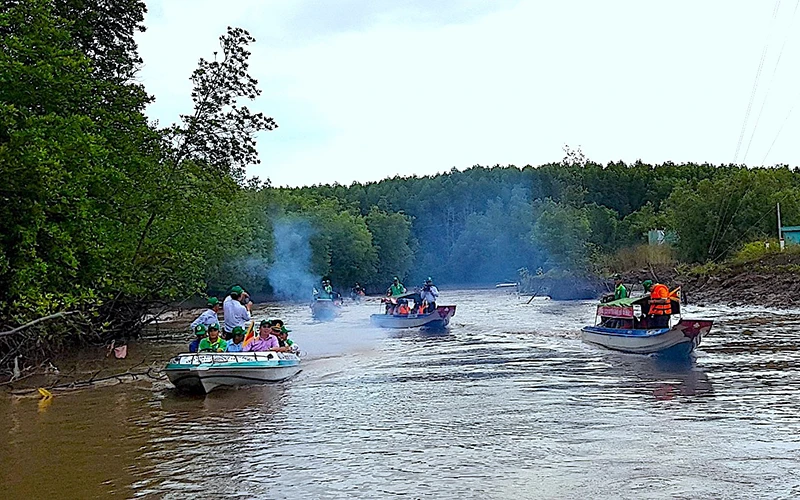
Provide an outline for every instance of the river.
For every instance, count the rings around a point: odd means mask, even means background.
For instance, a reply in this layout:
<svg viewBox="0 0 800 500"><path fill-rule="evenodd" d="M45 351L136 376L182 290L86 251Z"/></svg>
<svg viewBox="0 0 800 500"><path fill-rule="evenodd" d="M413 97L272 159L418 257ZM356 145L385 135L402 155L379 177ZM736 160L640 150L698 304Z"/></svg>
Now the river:
<svg viewBox="0 0 800 500"><path fill-rule="evenodd" d="M459 304L448 332L381 331L369 326L368 315L379 310L377 303L349 304L341 317L330 323L313 323L307 306L271 304L260 308L261 316L283 316L305 354L303 372L280 384L218 391L204 397L178 395L165 380L149 380L61 393L44 403L33 397L0 397L3 428L0 462L3 498L86 498L99 497L206 498L222 496L248 498L794 498L800 496L800 312L685 306L683 315L716 319L717 323L692 362L672 366L651 358L610 352L580 341L579 327L594 320L593 303L534 300L497 290L459 291L443 291L441 302ZM129 358L163 359L180 350L185 337L149 338L129 346Z"/></svg>

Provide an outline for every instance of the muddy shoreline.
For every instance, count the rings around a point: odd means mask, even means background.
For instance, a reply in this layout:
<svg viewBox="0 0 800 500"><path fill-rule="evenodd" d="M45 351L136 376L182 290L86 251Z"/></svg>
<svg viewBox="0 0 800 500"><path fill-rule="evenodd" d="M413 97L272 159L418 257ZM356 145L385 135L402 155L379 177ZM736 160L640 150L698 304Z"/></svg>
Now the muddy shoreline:
<svg viewBox="0 0 800 500"><path fill-rule="evenodd" d="M699 305L712 304L723 304L731 307L754 306L782 309L800 308L800 296L795 292L800 275L800 256L793 254L776 254L755 261L706 266L664 266L627 272L622 274L624 281L633 285L633 290L640 289L639 283L646 279L658 281L673 287L681 286L686 303Z"/></svg>

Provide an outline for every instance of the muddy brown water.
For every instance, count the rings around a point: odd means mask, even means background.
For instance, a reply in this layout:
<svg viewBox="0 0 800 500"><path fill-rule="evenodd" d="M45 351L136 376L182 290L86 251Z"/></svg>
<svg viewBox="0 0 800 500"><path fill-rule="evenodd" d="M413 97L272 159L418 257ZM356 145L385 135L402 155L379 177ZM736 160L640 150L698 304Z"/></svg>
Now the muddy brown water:
<svg viewBox="0 0 800 500"><path fill-rule="evenodd" d="M330 323L313 322L305 305L270 305L261 315L284 316L305 353L303 371L291 380L277 384L219 391L204 397L178 395L166 381L146 378L130 383L57 393L52 400L4 395L0 400L3 427L0 460L3 498L208 498L212 497L287 498L793 498L800 496L800 335L800 313L753 308L687 307L684 315L714 318L718 322L691 363L669 364L646 357L614 353L581 342L578 325L593 321L592 303L533 300L493 291L445 291L442 299L459 305L449 332L380 331L369 326L368 315L378 311L377 303L349 304L341 317ZM163 365L189 336L163 335L131 345L127 361L105 360L107 371L123 370L143 360Z"/></svg>

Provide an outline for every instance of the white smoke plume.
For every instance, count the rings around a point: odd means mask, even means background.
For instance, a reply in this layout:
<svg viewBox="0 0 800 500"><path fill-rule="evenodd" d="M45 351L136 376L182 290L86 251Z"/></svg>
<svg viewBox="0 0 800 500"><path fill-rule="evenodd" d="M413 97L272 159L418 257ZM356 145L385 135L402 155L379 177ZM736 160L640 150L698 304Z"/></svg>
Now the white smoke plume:
<svg viewBox="0 0 800 500"><path fill-rule="evenodd" d="M274 262L267 272L267 276L275 297L280 300L307 300L311 298L313 288L319 279L310 271L312 254L309 240L315 231L306 219L278 219L273 225L274 247Z"/></svg>

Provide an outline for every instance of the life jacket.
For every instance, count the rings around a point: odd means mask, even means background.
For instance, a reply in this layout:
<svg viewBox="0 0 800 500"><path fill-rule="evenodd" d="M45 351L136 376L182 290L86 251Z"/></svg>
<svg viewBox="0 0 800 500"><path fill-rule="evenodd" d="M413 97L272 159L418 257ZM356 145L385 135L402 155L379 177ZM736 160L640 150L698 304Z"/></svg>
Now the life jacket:
<svg viewBox="0 0 800 500"><path fill-rule="evenodd" d="M666 299L668 303L662 304L653 303L651 300L649 314L654 315L671 315L672 313L670 292L667 286L660 284L655 284L651 290L650 295L651 299Z"/></svg>
<svg viewBox="0 0 800 500"><path fill-rule="evenodd" d="M410 313L410 309L407 305L403 304L404 305L400 305L397 309L397 314L403 315L407 315Z"/></svg>

